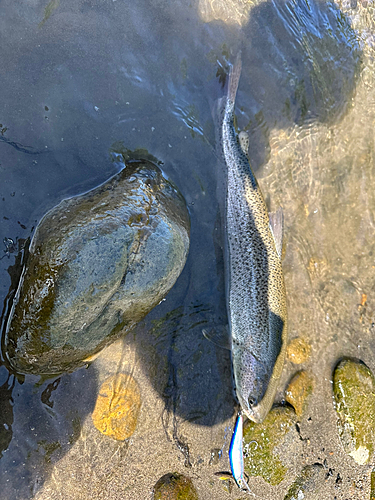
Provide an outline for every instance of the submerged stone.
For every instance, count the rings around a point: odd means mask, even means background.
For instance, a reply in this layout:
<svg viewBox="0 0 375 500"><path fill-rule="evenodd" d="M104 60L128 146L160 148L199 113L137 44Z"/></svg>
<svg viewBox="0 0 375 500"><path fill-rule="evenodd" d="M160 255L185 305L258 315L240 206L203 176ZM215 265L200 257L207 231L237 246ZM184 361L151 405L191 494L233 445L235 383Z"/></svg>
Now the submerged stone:
<svg viewBox="0 0 375 500"><path fill-rule="evenodd" d="M341 442L345 450L359 465L367 464L372 457L374 449L374 445L375 397L375 379L369 368L362 361L351 359L344 359L339 362L334 371L333 378L333 389L335 402L335 406L338 416L337 426Z"/></svg>
<svg viewBox="0 0 375 500"><path fill-rule="evenodd" d="M311 348L310 344L302 338L298 337L293 339L289 343L287 347L287 358L295 364L300 364L306 362L310 356Z"/></svg>
<svg viewBox="0 0 375 500"><path fill-rule="evenodd" d="M132 376L127 374L119 373L109 378L101 385L95 407L92 415L92 419L95 426L100 432L117 440L122 441L129 438L134 432L136 427L141 404L141 398L138 385Z"/></svg>
<svg viewBox="0 0 375 500"><path fill-rule="evenodd" d="M294 482L289 488L284 500L319 500L322 498L321 485L324 484L325 474L323 465L319 464L313 464L303 468L300 474Z"/></svg>
<svg viewBox="0 0 375 500"><path fill-rule="evenodd" d="M168 473L161 477L154 486L153 500L198 500L198 494L192 483L191 479L181 474L175 473Z"/></svg>
<svg viewBox="0 0 375 500"><path fill-rule="evenodd" d="M4 353L12 368L21 373L50 374L74 369L83 364L85 360L134 327L170 290L184 267L189 247L189 217L184 199L175 186L163 177L161 170L149 160L133 160L125 168L102 185L85 194L64 200L44 216L36 229L22 273L5 332Z"/></svg>
<svg viewBox="0 0 375 500"><path fill-rule="evenodd" d="M287 467L283 462L276 449L280 446L285 439L288 433L295 430L296 416L293 410L287 407L273 407L266 418L261 424L257 424L249 420L244 425L244 458L245 472L250 476L261 476L264 480L272 485L277 485L283 480L287 471Z"/></svg>
<svg viewBox="0 0 375 500"><path fill-rule="evenodd" d="M314 381L312 377L305 371L300 371L295 374L289 384L286 390L285 397L286 401L293 406L298 417L302 416L305 409L308 396L313 392L314 385Z"/></svg>

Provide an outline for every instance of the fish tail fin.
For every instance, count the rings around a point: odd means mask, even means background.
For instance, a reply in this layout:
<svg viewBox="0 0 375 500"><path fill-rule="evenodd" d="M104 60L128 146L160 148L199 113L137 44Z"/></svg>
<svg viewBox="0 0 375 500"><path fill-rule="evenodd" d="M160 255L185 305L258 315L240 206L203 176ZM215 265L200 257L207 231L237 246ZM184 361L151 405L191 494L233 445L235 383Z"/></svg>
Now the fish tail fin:
<svg viewBox="0 0 375 500"><path fill-rule="evenodd" d="M242 64L241 57L241 52L238 52L235 62L231 68L229 76L228 93L227 95L228 103L229 104L234 107L238 86L241 73Z"/></svg>

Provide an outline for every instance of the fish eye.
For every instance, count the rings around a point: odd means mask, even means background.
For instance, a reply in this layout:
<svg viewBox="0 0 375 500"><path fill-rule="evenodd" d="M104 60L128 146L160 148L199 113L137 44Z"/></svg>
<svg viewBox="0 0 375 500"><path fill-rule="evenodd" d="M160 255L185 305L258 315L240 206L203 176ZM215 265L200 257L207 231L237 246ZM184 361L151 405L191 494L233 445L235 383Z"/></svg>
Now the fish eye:
<svg viewBox="0 0 375 500"><path fill-rule="evenodd" d="M257 404L257 399L254 397L250 396L248 399L248 403L250 407L256 406Z"/></svg>

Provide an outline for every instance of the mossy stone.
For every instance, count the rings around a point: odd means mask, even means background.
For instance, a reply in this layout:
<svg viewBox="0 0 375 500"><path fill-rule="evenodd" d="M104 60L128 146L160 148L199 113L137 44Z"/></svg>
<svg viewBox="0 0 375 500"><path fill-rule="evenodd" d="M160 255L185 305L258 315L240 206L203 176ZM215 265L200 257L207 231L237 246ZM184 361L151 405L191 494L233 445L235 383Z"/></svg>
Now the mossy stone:
<svg viewBox="0 0 375 500"><path fill-rule="evenodd" d="M320 489L321 484L323 484L325 476L324 466L320 464L312 464L314 465L309 465L303 468L300 474L289 488L284 500L320 500L322 496Z"/></svg>
<svg viewBox="0 0 375 500"><path fill-rule="evenodd" d="M44 216L34 234L11 310L4 341L5 355L12 368L19 373L53 374L71 370L83 365L85 360L133 328L170 290L184 267L189 245L189 217L185 201L176 187L164 177L158 166L147 160L134 160L104 184L85 194L64 200Z"/></svg>
<svg viewBox="0 0 375 500"><path fill-rule="evenodd" d="M261 424L257 424L251 421L247 421L244 425L244 463L246 473L250 476L261 476L264 480L272 485L277 485L283 480L287 471L287 466L282 462L281 458L274 449L281 444L290 430L294 429L296 418L295 412L290 407L273 407L266 418Z"/></svg>
<svg viewBox="0 0 375 500"><path fill-rule="evenodd" d="M371 472L370 477L370 500L375 500L375 470L374 468Z"/></svg>
<svg viewBox="0 0 375 500"><path fill-rule="evenodd" d="M338 419L337 426L341 442L345 450L357 463L362 465L368 463L373 456L374 446L375 396L375 380L373 375L369 368L362 362L358 360L346 358L340 361L335 368L333 376L333 390L336 410L338 415Z"/></svg>
<svg viewBox="0 0 375 500"><path fill-rule="evenodd" d="M153 500L198 500L198 494L190 478L178 473L168 473L161 477L157 482L154 487Z"/></svg>

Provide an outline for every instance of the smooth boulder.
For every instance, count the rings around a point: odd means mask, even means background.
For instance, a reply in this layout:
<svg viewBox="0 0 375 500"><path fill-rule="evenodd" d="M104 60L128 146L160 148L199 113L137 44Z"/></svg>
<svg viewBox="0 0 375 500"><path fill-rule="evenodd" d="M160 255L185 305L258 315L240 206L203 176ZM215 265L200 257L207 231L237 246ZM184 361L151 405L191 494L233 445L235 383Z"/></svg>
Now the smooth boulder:
<svg viewBox="0 0 375 500"><path fill-rule="evenodd" d="M164 177L159 167L147 160L134 160L127 163L125 168L102 185L85 194L64 200L45 215L36 228L7 323L3 346L4 355L13 369L20 373L53 374L71 370L83 365L85 360L134 327L168 293L183 269L188 254L190 221L185 201L176 187Z"/></svg>

